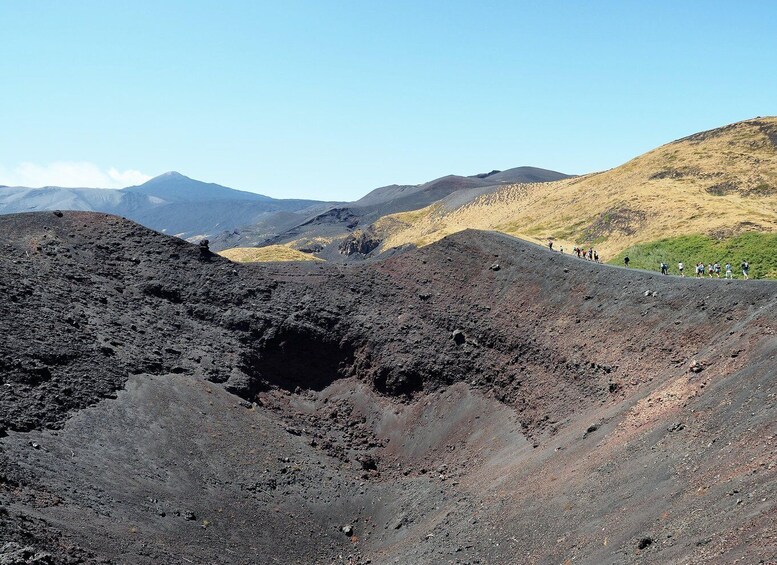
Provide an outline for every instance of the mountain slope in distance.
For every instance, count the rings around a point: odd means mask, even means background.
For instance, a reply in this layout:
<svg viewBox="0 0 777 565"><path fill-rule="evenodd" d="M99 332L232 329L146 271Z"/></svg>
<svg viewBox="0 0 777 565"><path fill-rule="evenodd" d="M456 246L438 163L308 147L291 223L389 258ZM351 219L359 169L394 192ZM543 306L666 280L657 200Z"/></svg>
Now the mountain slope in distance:
<svg viewBox="0 0 777 565"><path fill-rule="evenodd" d="M169 172L153 178L141 185L118 189L46 187L42 188L0 187L0 214L50 210L97 211L123 216L155 230L189 239L208 237L225 232L230 232L241 226L263 221L276 228L274 234L338 203L334 203L297 199L275 199L259 194L237 190L216 184L195 180L176 172Z"/></svg>
<svg viewBox="0 0 777 565"><path fill-rule="evenodd" d="M752 119L683 138L660 147L611 170L547 183L506 185L471 198L444 200L420 210L383 217L372 228L382 242L381 249L406 245L425 245L452 233L468 228L493 229L541 243L551 238L571 252L573 245L594 246L605 260L631 246L673 236L703 234L725 239L747 231L777 232L777 117Z"/></svg>
<svg viewBox="0 0 777 565"><path fill-rule="evenodd" d="M507 182L528 182L540 179L554 180L570 177L559 172L531 167L518 167L504 171L472 176L448 175L419 185L390 185L373 190L360 199L347 205L332 208L301 223L270 239L262 241L258 234L265 230L263 224L243 229L243 238L232 241L233 246L290 245L296 249L313 251L317 257L336 261L359 260L371 256L375 239L369 238L370 226L384 216L401 212L414 211L457 194L479 194ZM226 247L221 241L217 240L219 248Z"/></svg>

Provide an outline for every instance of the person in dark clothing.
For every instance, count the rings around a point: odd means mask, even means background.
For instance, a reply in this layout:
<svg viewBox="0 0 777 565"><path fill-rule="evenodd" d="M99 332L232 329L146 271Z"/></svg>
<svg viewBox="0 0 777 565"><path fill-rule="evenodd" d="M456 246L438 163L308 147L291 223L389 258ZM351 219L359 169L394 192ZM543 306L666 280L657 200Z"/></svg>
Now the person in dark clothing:
<svg viewBox="0 0 777 565"><path fill-rule="evenodd" d="M624 259L624 263L627 268L629 266L629 262L630 260L628 256L625 256Z"/></svg>

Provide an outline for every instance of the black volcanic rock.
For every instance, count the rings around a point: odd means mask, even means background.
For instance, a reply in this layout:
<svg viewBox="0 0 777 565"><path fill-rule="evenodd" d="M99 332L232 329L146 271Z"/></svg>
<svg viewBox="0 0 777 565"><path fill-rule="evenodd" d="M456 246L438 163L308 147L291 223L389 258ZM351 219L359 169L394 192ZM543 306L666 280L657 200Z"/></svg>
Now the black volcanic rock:
<svg viewBox="0 0 777 565"><path fill-rule="evenodd" d="M306 563L363 562L440 563L454 559L506 564L519 558L528 562L639 563L643 560L702 563L775 561L777 487L774 449L777 282L684 279L589 263L495 233L467 231L406 254L354 266L319 264L236 265L216 255L204 262L199 246L161 235L117 217L89 212L0 216L0 429L0 540L65 563L256 562ZM704 365L702 374L687 371L692 359ZM597 431L581 439L594 421Z"/></svg>

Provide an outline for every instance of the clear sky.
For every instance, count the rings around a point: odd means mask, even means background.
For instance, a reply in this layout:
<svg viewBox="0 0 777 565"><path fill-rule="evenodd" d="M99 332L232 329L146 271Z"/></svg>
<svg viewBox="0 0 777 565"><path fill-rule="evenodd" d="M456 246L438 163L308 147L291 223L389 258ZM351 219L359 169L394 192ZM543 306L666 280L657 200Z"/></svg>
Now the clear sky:
<svg viewBox="0 0 777 565"><path fill-rule="evenodd" d="M173 169L198 179L274 196L350 200L386 183L415 184L450 173L467 175L526 164L576 174L611 168L674 138L756 116L777 114L777 2L771 1L424 1L331 1L0 0L2 35L0 55L0 184L124 186Z"/></svg>

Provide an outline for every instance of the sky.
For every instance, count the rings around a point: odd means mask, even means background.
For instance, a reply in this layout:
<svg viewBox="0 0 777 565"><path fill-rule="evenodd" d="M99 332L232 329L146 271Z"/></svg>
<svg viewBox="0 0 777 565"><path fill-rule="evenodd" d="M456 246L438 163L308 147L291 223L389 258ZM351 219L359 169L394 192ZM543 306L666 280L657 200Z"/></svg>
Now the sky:
<svg viewBox="0 0 777 565"><path fill-rule="evenodd" d="M350 201L381 185L421 183L447 174L468 175L526 165L576 174L608 169L673 139L751 117L777 114L777 1L478 1L294 1L0 0L0 24L3 30L0 69L0 185L124 187L174 169L193 178L276 197Z"/></svg>

